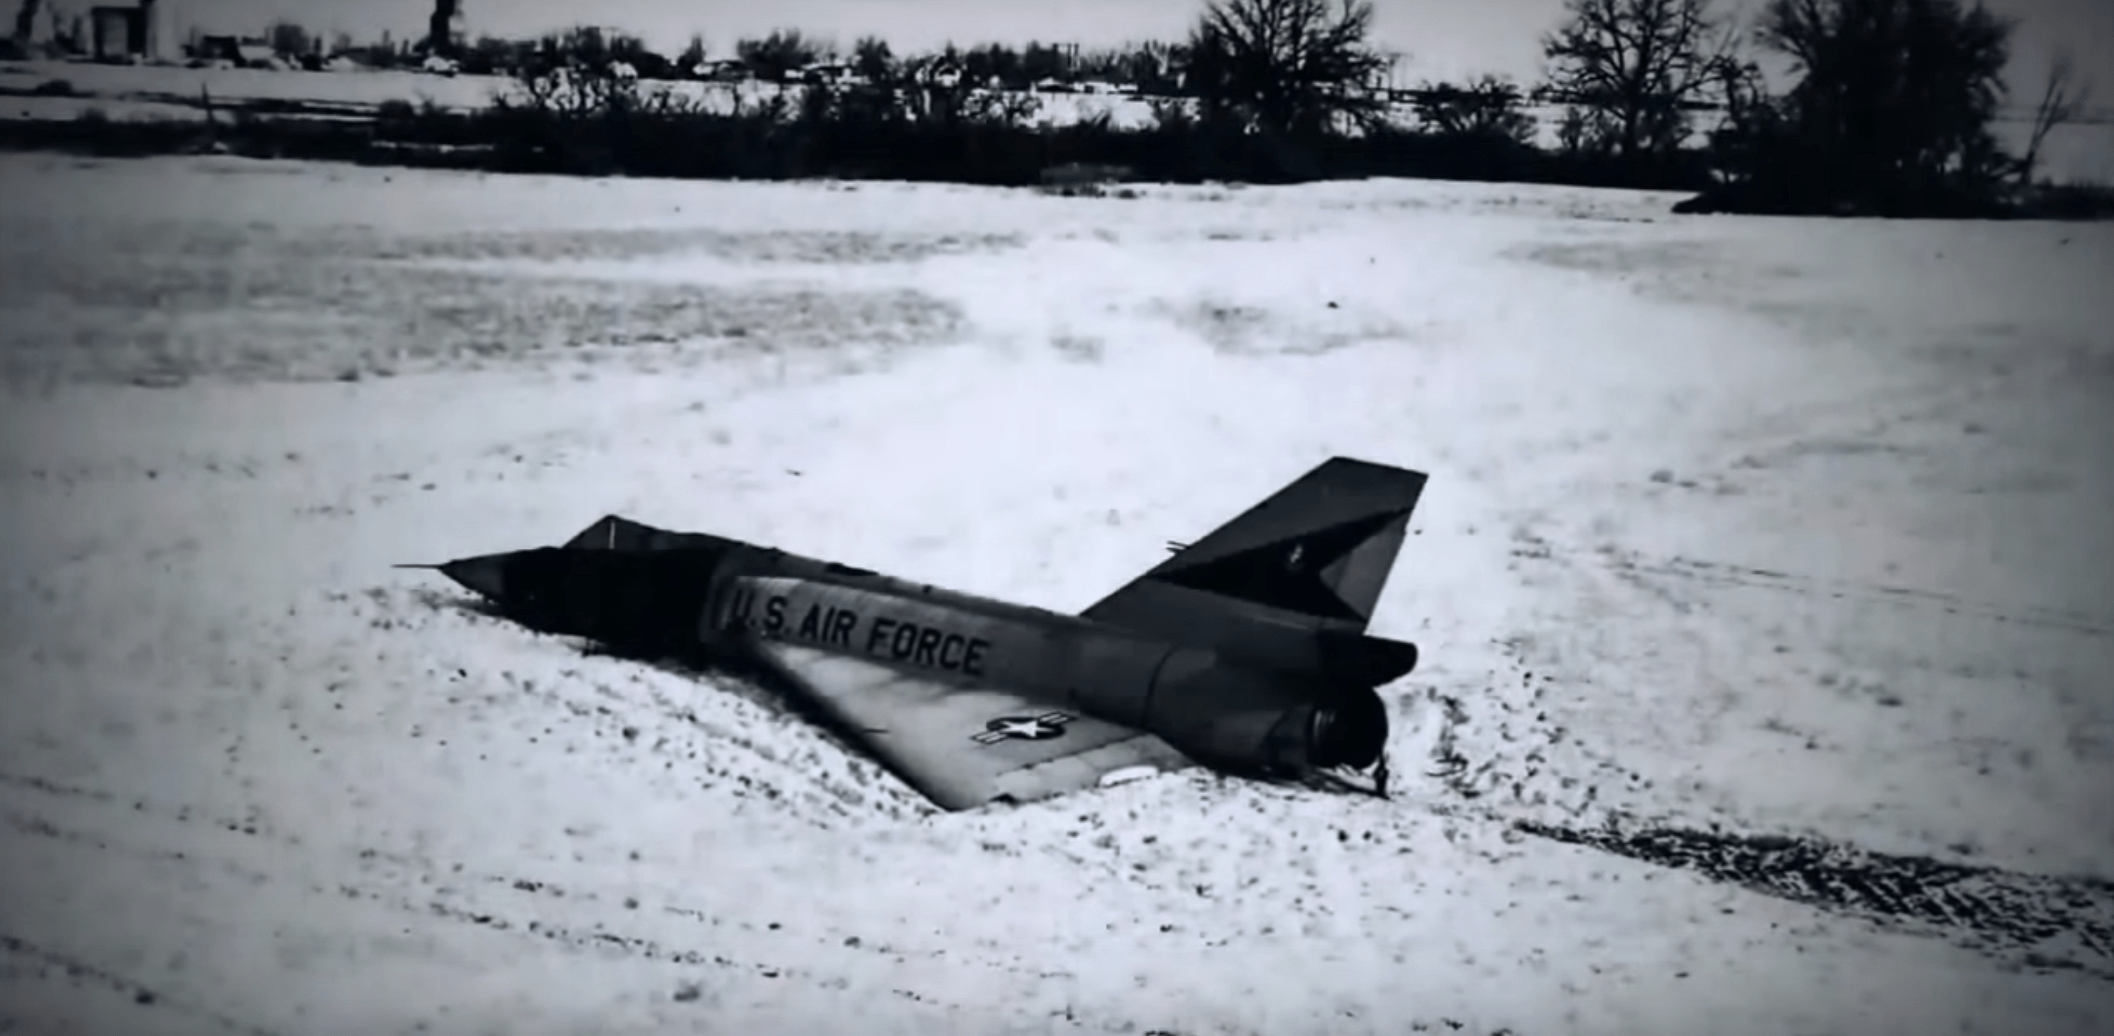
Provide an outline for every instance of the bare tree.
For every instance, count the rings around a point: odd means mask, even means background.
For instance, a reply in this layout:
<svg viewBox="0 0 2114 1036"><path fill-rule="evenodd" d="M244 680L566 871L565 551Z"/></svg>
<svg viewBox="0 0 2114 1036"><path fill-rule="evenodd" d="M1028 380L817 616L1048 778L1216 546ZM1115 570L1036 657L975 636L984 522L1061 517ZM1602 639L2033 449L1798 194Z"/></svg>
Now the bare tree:
<svg viewBox="0 0 2114 1036"><path fill-rule="evenodd" d="M988 43L971 48L960 56L960 66L965 78L977 86L996 84L1010 90L1023 90L1028 88L1032 81L1025 71L1020 52L1002 43Z"/></svg>
<svg viewBox="0 0 2114 1036"><path fill-rule="evenodd" d="M2031 184L2044 140L2056 126L2076 121L2089 100L2091 89L2090 84L2076 81L2073 55L2068 49L2056 51L2051 60L2031 127L2027 148L2019 163L2019 179L2023 183Z"/></svg>
<svg viewBox="0 0 2114 1036"><path fill-rule="evenodd" d="M702 34L692 33L683 49L676 58L675 61L682 75L691 75L707 59L708 49Z"/></svg>
<svg viewBox="0 0 2114 1036"><path fill-rule="evenodd" d="M1998 151L1988 130L2004 94L2004 73L2012 24L1978 4L1968 8L1957 0L1769 0L1759 25L1762 42L1794 59L1801 78L1786 100L1805 159L1825 165L1825 177L1849 189L1899 194L1906 190L1952 190L1993 181L2014 164Z"/></svg>
<svg viewBox="0 0 2114 1036"><path fill-rule="evenodd" d="M14 41L25 49L32 42L37 18L43 7L43 0L20 0L14 23Z"/></svg>
<svg viewBox="0 0 2114 1036"><path fill-rule="evenodd" d="M1069 60L1066 51L1057 46L1031 40L1020 52L1018 69L1025 85L1031 85L1047 80L1064 80L1069 78Z"/></svg>
<svg viewBox="0 0 2114 1036"><path fill-rule="evenodd" d="M425 42L428 52L433 55L452 58L457 56L461 41L460 36L462 13L461 0L436 0L429 18L428 34Z"/></svg>
<svg viewBox="0 0 2114 1036"><path fill-rule="evenodd" d="M1127 47L1119 56L1119 69L1115 74L1136 87L1140 92L1150 95L1164 95L1171 92L1179 70L1179 57L1174 46L1161 42L1147 41Z"/></svg>
<svg viewBox="0 0 2114 1036"><path fill-rule="evenodd" d="M271 23L266 32L266 39L275 53L283 57L297 57L311 53L315 48L318 38L303 26L290 20L283 19Z"/></svg>
<svg viewBox="0 0 2114 1036"><path fill-rule="evenodd" d="M1329 131L1345 117L1367 123L1385 110L1385 103L1367 87L1389 62L1367 43L1374 9L1368 0L1212 0L1190 36L1187 86L1215 115L1230 115L1244 126L1280 135L1311 136Z"/></svg>
<svg viewBox="0 0 2114 1036"><path fill-rule="evenodd" d="M853 64L855 72L871 84L882 85L892 83L897 77L898 64L888 43L878 36L868 35L858 39L853 46Z"/></svg>
<svg viewBox="0 0 2114 1036"><path fill-rule="evenodd" d="M1429 131L1443 136L1500 139L1522 144L1530 142L1535 129L1535 119L1523 109L1524 95L1517 85L1505 77L1484 74L1463 85L1448 83L1425 83L1414 93L1413 106L1422 125Z"/></svg>
<svg viewBox="0 0 2114 1036"><path fill-rule="evenodd" d="M736 43L736 54L759 77L773 81L783 81L795 71L824 57L830 49L823 41L812 39L796 29L777 29L761 39L743 39Z"/></svg>
<svg viewBox="0 0 2114 1036"><path fill-rule="evenodd" d="M1732 59L1735 35L1712 14L1712 0L1566 0L1566 22L1543 40L1544 57L1551 63L1549 79L1556 95L1579 111L1574 132L1582 134L1584 146L1608 149L1624 161L1663 157L1677 150L1688 134L1690 109L1707 104L1724 80L1724 66Z"/></svg>

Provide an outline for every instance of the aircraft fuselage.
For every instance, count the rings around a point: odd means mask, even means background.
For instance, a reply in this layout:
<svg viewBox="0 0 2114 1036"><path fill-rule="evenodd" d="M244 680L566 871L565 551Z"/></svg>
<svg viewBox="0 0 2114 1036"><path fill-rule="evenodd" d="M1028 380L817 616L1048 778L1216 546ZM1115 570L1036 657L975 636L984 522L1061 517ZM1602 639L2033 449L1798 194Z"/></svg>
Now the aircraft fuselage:
<svg viewBox="0 0 2114 1036"><path fill-rule="evenodd" d="M1419 471L1334 456L1074 615L979 597L710 534L670 531L609 514L559 546L464 558L433 566L533 629L594 639L628 654L736 664L780 675L787 689L940 805L953 808L1057 794L1187 760L1252 775L1301 777L1336 769L1373 770L1374 790L1383 791L1387 714L1375 690L1412 671L1417 645L1372 634L1368 627L1427 477Z"/></svg>
<svg viewBox="0 0 2114 1036"><path fill-rule="evenodd" d="M724 561L705 602L700 641L735 651L758 640L780 640L861 658L948 682L999 687L1119 724L1154 732L1191 757L1223 768L1288 773L1319 766L1365 767L1376 760L1385 739L1385 710L1371 689L1326 680L1317 674L1278 672L1242 659L1061 613L976 596L744 544Z"/></svg>
<svg viewBox="0 0 2114 1036"><path fill-rule="evenodd" d="M773 665L758 644L777 639L864 659L951 685L996 688L1152 733L1197 762L1239 772L1293 775L1319 768L1365 768L1378 760L1386 738L1387 715L1371 685L1308 672L1275 669L1235 655L1056 612L956 592L708 534L669 534L651 546L543 548L451 562L444 570L524 622L551 632L589 637L622 648ZM803 684L802 673L779 670L786 679Z"/></svg>

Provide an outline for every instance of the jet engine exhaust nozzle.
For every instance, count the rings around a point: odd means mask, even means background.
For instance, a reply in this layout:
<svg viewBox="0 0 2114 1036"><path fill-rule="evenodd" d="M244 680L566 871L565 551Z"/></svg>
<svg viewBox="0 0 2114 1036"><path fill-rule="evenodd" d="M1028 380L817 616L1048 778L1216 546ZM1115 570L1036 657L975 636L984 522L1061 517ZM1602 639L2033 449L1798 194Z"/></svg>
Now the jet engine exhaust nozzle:
<svg viewBox="0 0 2114 1036"><path fill-rule="evenodd" d="M1388 733L1388 722L1383 702L1370 690L1363 689L1344 694L1335 700L1317 706L1313 713L1310 741L1310 760L1313 765L1324 768L1341 767L1363 770L1378 763L1385 749Z"/></svg>

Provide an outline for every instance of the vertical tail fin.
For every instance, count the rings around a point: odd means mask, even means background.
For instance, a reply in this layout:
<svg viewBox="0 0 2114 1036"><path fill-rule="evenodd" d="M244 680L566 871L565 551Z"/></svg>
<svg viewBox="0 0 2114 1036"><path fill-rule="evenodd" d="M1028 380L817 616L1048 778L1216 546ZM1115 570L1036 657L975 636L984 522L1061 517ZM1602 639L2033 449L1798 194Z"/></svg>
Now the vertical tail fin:
<svg viewBox="0 0 2114 1036"><path fill-rule="evenodd" d="M1244 653L1259 650L1275 655L1319 653L1320 633L1340 635L1363 632L1388 578L1427 478L1423 473L1340 457L1327 461L1083 612L1085 617L1169 637L1180 642Z"/></svg>

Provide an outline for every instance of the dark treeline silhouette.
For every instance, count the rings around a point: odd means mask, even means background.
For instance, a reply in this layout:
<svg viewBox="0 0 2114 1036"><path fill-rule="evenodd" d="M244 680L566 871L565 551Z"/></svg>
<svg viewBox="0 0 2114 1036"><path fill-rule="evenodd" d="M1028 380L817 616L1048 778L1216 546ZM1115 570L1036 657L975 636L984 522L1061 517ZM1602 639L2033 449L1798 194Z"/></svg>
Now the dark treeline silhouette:
<svg viewBox="0 0 2114 1036"><path fill-rule="evenodd" d="M693 177L871 177L1024 185L1062 181L1075 192L1093 189L1078 179L1291 181L1377 175L1690 188L1709 185L1707 166L1695 152L1649 165L1592 148L1537 148L1527 89L1496 76L1391 91L1385 79L1391 62L1368 38L1373 10L1367 0L1214 0L1185 40L1085 51L1048 44L948 46L927 54L896 55L883 40L868 37L841 51L833 41L788 28L738 42L717 62L703 38L693 39L676 61L661 61L634 41L587 29L554 34L508 52L482 42L466 49L465 69L504 72L518 88L486 110L465 115L397 108L383 130L397 141L460 156L475 147L493 168L527 171ZM1145 125L1121 126L1104 114L1073 120L1047 118L1054 96L1080 92L1123 94L1151 106ZM665 78L746 79L800 85L776 94L726 88L716 95L658 81Z"/></svg>
<svg viewBox="0 0 2114 1036"><path fill-rule="evenodd" d="M2012 23L1981 7L1950 0L1767 0L1756 30L1757 44L1791 59L1799 79L1788 92L1773 97L1759 87L1750 69L1725 69L1723 79L1735 98L1730 119L1713 135L1711 151L1721 183L1683 210L1726 209L1761 212L1971 216L2003 214L2031 184L2034 151L2048 128L2038 124L2026 156L2011 156L1998 145L1990 130L2004 96ZM2075 112L2049 111L2045 100L2042 118L2068 117Z"/></svg>
<svg viewBox="0 0 2114 1036"><path fill-rule="evenodd" d="M1392 90L1392 59L1372 44L1370 0L1206 0L1187 39L1089 51L1043 43L951 46L905 55L872 36L846 47L790 27L715 49L700 35L671 57L622 32L581 27L519 41L485 37L448 46L447 71L506 76L514 87L477 112L388 104L372 126L296 122L252 113L213 128L217 146L260 153L477 166L498 170L681 177L880 178L1055 186L1082 193L1110 180L1279 182L1379 175L1691 190L1677 211L1966 216L2108 214L2104 189L2036 184L2033 174L2047 133L2078 116L2086 88L2060 56L2053 64L2023 156L2005 153L1989 131L2002 96L2013 24L1966 0L1766 0L1752 24L1738 25L1712 0L1571 0L1542 43L1546 76L1531 88L1496 76ZM1121 93L1151 106L1145 125L1121 126L1105 115L1048 119L1055 94ZM95 120L76 126L7 130L57 143L106 140L118 124ZM1754 60L1765 51L1791 60L1794 82L1772 91ZM331 50L413 64L423 45L358 49L339 39ZM1543 147L1533 104L1562 112ZM273 35L322 53L315 37L282 25Z"/></svg>

